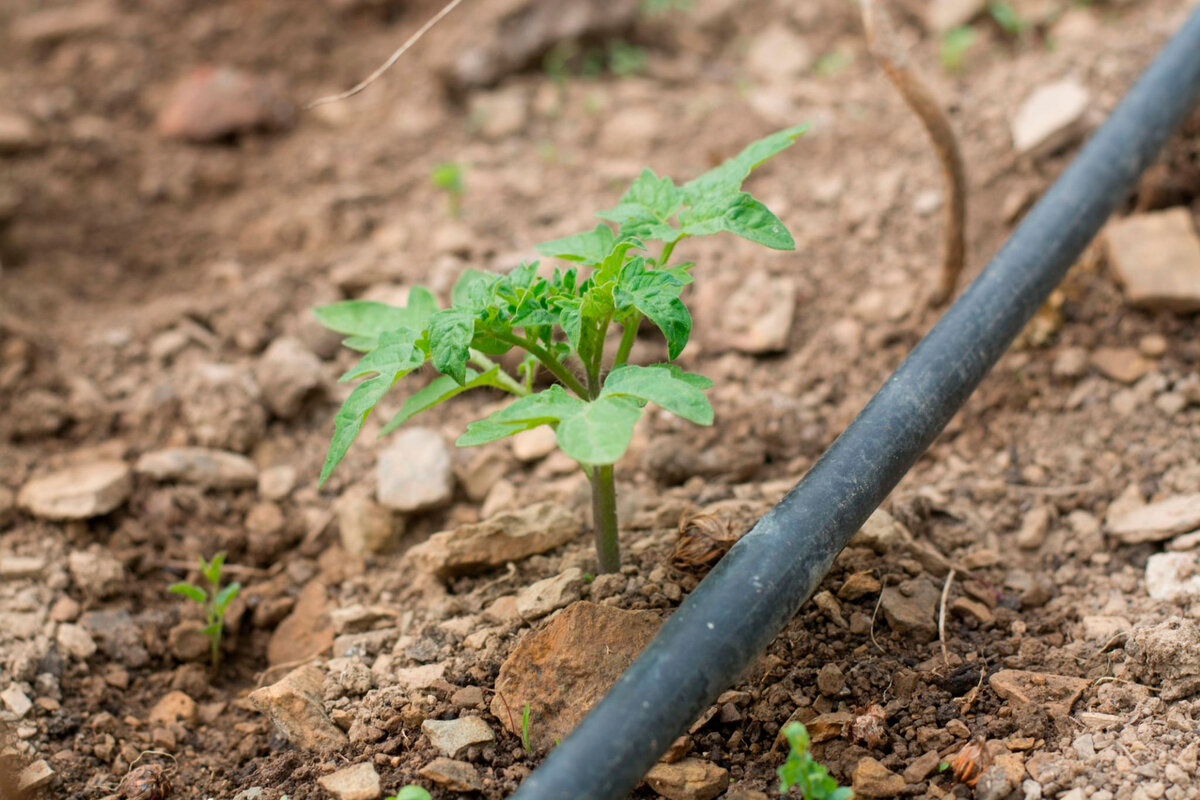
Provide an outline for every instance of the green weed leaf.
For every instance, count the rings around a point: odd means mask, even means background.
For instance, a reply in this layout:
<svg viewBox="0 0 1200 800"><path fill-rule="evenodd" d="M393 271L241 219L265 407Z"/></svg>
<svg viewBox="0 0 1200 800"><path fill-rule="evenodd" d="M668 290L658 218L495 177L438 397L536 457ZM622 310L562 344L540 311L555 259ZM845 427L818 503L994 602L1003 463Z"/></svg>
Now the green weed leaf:
<svg viewBox="0 0 1200 800"><path fill-rule="evenodd" d="M372 374L386 375L410 371L422 365L425 360L425 354L417 345L418 332L413 329L405 327L396 330L384 332L377 339L374 349L364 355L357 364L339 378L339 382L348 382Z"/></svg>
<svg viewBox="0 0 1200 800"><path fill-rule="evenodd" d="M713 424L714 410L702 390L712 386L712 382L703 376L687 373L675 365L660 364L651 366L624 365L613 370L605 380L601 396L626 396L653 403L678 416L700 425L709 425Z"/></svg>
<svg viewBox="0 0 1200 800"><path fill-rule="evenodd" d="M214 607L218 615L223 617L230 603L236 598L240 591L241 587L239 582L233 582L228 585L219 591L214 600Z"/></svg>
<svg viewBox="0 0 1200 800"><path fill-rule="evenodd" d="M407 785L400 790L395 796L386 800L432 800L430 793L423 788L415 785Z"/></svg>
<svg viewBox="0 0 1200 800"><path fill-rule="evenodd" d="M168 589L168 592L183 595L200 604L204 604L207 600L207 593L200 588L187 583L180 582L171 585Z"/></svg>
<svg viewBox="0 0 1200 800"><path fill-rule="evenodd" d="M562 451L581 464L594 466L612 464L619 460L630 443L635 425L642 413L641 404L627 397L613 396L603 396L592 402L585 403L580 411L562 421L557 428L557 442Z"/></svg>

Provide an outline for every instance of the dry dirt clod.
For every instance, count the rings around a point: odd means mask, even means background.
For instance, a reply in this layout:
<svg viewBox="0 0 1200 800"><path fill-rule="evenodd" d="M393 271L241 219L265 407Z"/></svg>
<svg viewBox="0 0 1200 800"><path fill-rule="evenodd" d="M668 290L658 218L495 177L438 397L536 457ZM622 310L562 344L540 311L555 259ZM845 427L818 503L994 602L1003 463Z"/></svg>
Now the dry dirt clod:
<svg viewBox="0 0 1200 800"><path fill-rule="evenodd" d="M237 134L258 130L277 130L289 127L295 119L295 108L263 78L229 67L202 67L179 81L158 117L157 126L161 135L201 143L212 142Z"/></svg>
<svg viewBox="0 0 1200 800"><path fill-rule="evenodd" d="M906 784L905 779L886 768L882 763L871 757L866 757L859 761L852 774L851 786L856 796L867 798L884 798L893 797L904 791Z"/></svg>
<svg viewBox="0 0 1200 800"><path fill-rule="evenodd" d="M248 697L251 703L270 718L286 739L300 749L325 752L342 749L348 742L347 736L329 719L322 706L324 674L317 666L305 665L289 673L277 683L254 691Z"/></svg>
<svg viewBox="0 0 1200 800"><path fill-rule="evenodd" d="M442 578L478 572L555 548L575 538L581 530L582 524L577 512L554 503L544 502L509 512L504 512L483 521L436 533L425 542L411 548L404 559L416 567L432 572Z"/></svg>
<svg viewBox="0 0 1200 800"><path fill-rule="evenodd" d="M377 475L378 480L377 497L382 505L406 513L438 508L447 504L452 500L455 480L450 449L441 434L429 428L412 427L401 430L379 456Z"/></svg>
<svg viewBox="0 0 1200 800"><path fill-rule="evenodd" d="M67 566L73 582L77 588L87 596L96 599L101 599L111 596L123 588L126 578L126 572L123 564L102 548L94 545L87 550L74 551L69 554Z"/></svg>
<svg viewBox="0 0 1200 800"><path fill-rule="evenodd" d="M261 392L249 370L225 364L206 364L186 372L178 387L182 414L187 424L193 441L200 446L246 453L261 440L266 431L267 415L261 403Z"/></svg>
<svg viewBox="0 0 1200 800"><path fill-rule="evenodd" d="M370 762L364 762L340 770L320 778L318 782L320 786L339 800L377 800L382 794L380 777Z"/></svg>
<svg viewBox="0 0 1200 800"><path fill-rule="evenodd" d="M512 727L513 735L520 736L520 717L527 702L531 705L530 741L536 749L548 748L558 739L564 739L584 715L604 694L658 631L662 620L652 612L624 610L588 602L577 602L558 614L546 627L526 635L502 664L495 684L496 694L489 705L493 716Z"/></svg>
<svg viewBox="0 0 1200 800"><path fill-rule="evenodd" d="M1200 623L1180 617L1172 617L1161 623L1137 625L1131 633L1125 647L1128 657L1123 669L1135 680L1162 687L1161 699L1170 702L1200 693Z"/></svg>
<svg viewBox="0 0 1200 800"><path fill-rule="evenodd" d="M1174 208L1163 211L1139 214L1111 222L1105 229L1103 235L1109 263L1124 288L1129 304L1140 308L1186 313L1200 310L1200 245L1190 213L1184 208Z"/></svg>
<svg viewBox="0 0 1200 800"><path fill-rule="evenodd" d="M708 761L694 758L686 758L674 763L657 763L646 775L645 781L657 794L670 800L711 800L719 795L729 786L728 770Z"/></svg>
<svg viewBox="0 0 1200 800"><path fill-rule="evenodd" d="M1148 558L1145 570L1145 582L1149 596L1155 600L1170 601L1185 599L1200 598L1200 553L1194 551L1157 553Z"/></svg>
<svg viewBox="0 0 1200 800"><path fill-rule="evenodd" d="M932 641L937 637L938 631L936 619L941 592L928 581L921 577L904 582L897 586L884 588L880 605L881 610L890 627L896 632L904 636L912 636L921 641Z"/></svg>
<svg viewBox="0 0 1200 800"><path fill-rule="evenodd" d="M255 376L267 405L276 416L282 419L292 419L299 414L307 400L317 394L323 384L324 370L320 359L299 340L292 337L282 337L272 342L255 365Z"/></svg>
<svg viewBox="0 0 1200 800"><path fill-rule="evenodd" d="M1045 708L1053 717L1065 717L1090 683L1087 679L1046 673L1007 669L990 675L987 682L999 696L1016 706L1026 706L1033 704Z"/></svg>
<svg viewBox="0 0 1200 800"><path fill-rule="evenodd" d="M1106 525L1109 532L1123 542L1129 544L1163 541L1176 535L1200 529L1200 493L1173 496L1136 508L1108 515Z"/></svg>
<svg viewBox="0 0 1200 800"><path fill-rule="evenodd" d="M130 468L124 461L111 460L74 466L27 482L18 493L17 502L19 506L35 516L53 520L87 519L110 513L125 503L132 492L132 480Z"/></svg>
<svg viewBox="0 0 1200 800"><path fill-rule="evenodd" d="M1012 121L1012 138L1014 147L1018 153L1036 156L1049 155L1073 143L1083 134L1086 124L1086 114L1092 103L1091 95L1086 88L1074 80L1069 79L1037 87L1022 104Z"/></svg>
<svg viewBox="0 0 1200 800"><path fill-rule="evenodd" d="M480 717L469 716L451 720L425 720L420 727L428 738L433 747L452 759L456 758L469 747L488 743L495 740L495 735L490 727Z"/></svg>
<svg viewBox="0 0 1200 800"><path fill-rule="evenodd" d="M541 618L580 599L585 583L582 570L572 567L555 576L538 581L526 587L519 592L516 599L516 611L524 620L532 621Z"/></svg>
<svg viewBox="0 0 1200 800"><path fill-rule="evenodd" d="M467 792L482 791L485 786L475 767L467 762L440 757L421 768L417 773L422 777L453 792Z"/></svg>
<svg viewBox="0 0 1200 800"><path fill-rule="evenodd" d="M149 452L140 457L135 466L137 472L160 481L174 481L199 485L206 488L221 489L245 488L255 486L258 480L258 469L251 460L237 453L201 447L178 447Z"/></svg>
<svg viewBox="0 0 1200 800"><path fill-rule="evenodd" d="M404 520L391 509L375 501L365 487L353 486L340 496L336 504L336 511L340 540L343 548L349 554L355 556L384 552L392 547L404 526Z"/></svg>
<svg viewBox="0 0 1200 800"><path fill-rule="evenodd" d="M298 597L294 609L275 629L268 644L267 653L268 661L272 666L297 662L319 655L327 650L333 643L334 629L329 615L330 607L325 586L315 579L304 586Z"/></svg>

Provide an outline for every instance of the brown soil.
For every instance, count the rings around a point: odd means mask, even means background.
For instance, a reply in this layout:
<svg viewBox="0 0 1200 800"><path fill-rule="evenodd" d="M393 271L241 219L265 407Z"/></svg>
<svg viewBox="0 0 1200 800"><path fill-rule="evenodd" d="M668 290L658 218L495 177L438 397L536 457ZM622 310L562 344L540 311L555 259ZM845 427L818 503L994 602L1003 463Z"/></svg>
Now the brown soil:
<svg viewBox="0 0 1200 800"><path fill-rule="evenodd" d="M795 253L771 254L729 237L686 246L702 283L733 288L752 271L795 282L797 311L783 352L765 356L725 350L721 292L697 290L688 368L715 379L716 429L702 432L650 413L618 475L626 565L620 581L588 585L583 598L668 614L697 579L671 566L676 523L685 509L717 509L743 530L805 471L938 317L924 302L936 279L941 217L930 210L941 179L922 130L866 55L853 5L836 0L699 4L621 33L649 53L641 73L551 80L540 68L505 75L498 89L445 90L433 55L473 29L471 3L452 15L381 81L354 100L299 114L295 127L199 145L163 138L154 121L176 81L202 64L229 64L272 79L298 104L354 83L439 7L439 3L119 2L105 26L37 44L0 37L0 109L33 121L34 139L0 156L0 194L18 198L10 221L0 223L0 554L44 559L38 575L0 580L0 620L34 624L0 631L0 690L14 684L36 703L20 720L6 718L24 759L46 759L55 772L48 797L110 796L135 761L165 766L177 797L226 799L257 786L265 799L327 797L317 778L367 759L392 794L437 756L420 721L459 717L462 687L492 688L504 657L533 626L511 621L476 649L464 645L490 602L569 567L592 568L589 537L504 568L439 584L414 573L403 552L432 533L479 519L482 505L460 486L450 507L410 516L398 547L363 559L342 550L333 506L349 488L374 485L377 445L369 430L325 488L315 486L349 355L313 326L311 305L421 281L443 294L464 267L508 269L544 239L583 230L643 166L684 180L775 128L811 119L813 130L751 183L795 234ZM1029 782L1011 796L1194 797L1200 696L1165 700L1123 674L1125 630L1200 615L1200 600L1171 605L1148 597L1143 568L1161 544L1120 545L1100 529L1111 504L1196 492L1200 481L1200 406L1169 410L1154 401L1200 368L1196 318L1131 310L1097 253L1091 253L884 507L960 568L949 597L973 599L986 613L949 615L944 646L890 627L873 592L840 603L842 620L809 603L691 741L691 754L728 769L732 788L776 794L777 732L788 719L883 706L882 738L832 737L815 752L844 783L866 755L899 773L930 750L949 758L972 738L1024 764ZM1089 88L1096 116L1108 111L1186 14L1175 1L1015 4L1031 16L1048 7L1067 13L1014 39L983 19L962 71L950 76L939 67L937 38L908 18L901 30L952 113L970 171L969 274L974 275L1012 229L1006 213L1044 190L1074 150L1036 161L1013 157L1008 122L1032 88L1071 74ZM207 491L138 477L130 499L114 512L85 522L52 522L15 510L7 492L59 467L198 442L195 420L181 408L210 401L192 381L205 365L253 366L274 338L292 334L322 358L322 393L285 421L253 401L243 447L258 467L293 466L296 488L270 501L257 488ZM268 642L294 597L315 578L334 607L389 605L403 618L395 637L336 664L325 683L326 706L353 744L327 758L296 751L245 698L284 671L268 668ZM219 678L179 658L167 635L191 612L165 588L216 550L227 550L245 600ZM846 52L849 64L771 85L747 73L747 52L761 30L785 23L819 56ZM498 445L514 508L547 499L583 509L587 484L555 455L519 463ZM1012 706L988 682L1000 668L1088 679L1071 715ZM850 547L821 587L837 595L851 574L867 572L885 586L924 580L939 594L945 577L914 558ZM497 742L465 751L493 798L507 797L538 762L486 709ZM381 672L446 661L444 679L425 689L353 686L353 660ZM1141 348L1152 363L1131 388L1088 368L1086 353L1103 346ZM126 627L83 661L62 653L56 630L82 620ZM445 160L466 165L462 221L452 221L428 173ZM429 413L423 423L452 438L495 397L478 394ZM113 592L82 584L70 554L119 561L124 581ZM149 711L173 688L200 704L195 722L149 722ZM905 789L913 796L972 796L968 787L937 771ZM1193 182L1195 137L1174 142L1163 173ZM43 8L41 0L11 0L0 9L0 32ZM1017 531L1041 513L1049 521L1042 541L1018 549ZM1088 639L1086 616L1122 619L1113 638ZM512 130L496 129L495 108L517 97L521 108ZM845 686L822 692L817 674L835 664ZM662 345L647 331L636 352L655 359ZM1082 348L1082 369L1054 369ZM1166 202L1200 204L1171 186ZM477 453L455 454L463 470Z"/></svg>

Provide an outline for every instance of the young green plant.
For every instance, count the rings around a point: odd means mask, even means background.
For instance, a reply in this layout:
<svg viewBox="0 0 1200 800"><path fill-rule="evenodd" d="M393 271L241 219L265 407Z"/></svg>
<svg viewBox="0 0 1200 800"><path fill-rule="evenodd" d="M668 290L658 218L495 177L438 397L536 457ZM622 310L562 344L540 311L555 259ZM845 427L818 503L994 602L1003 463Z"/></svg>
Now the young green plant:
<svg viewBox="0 0 1200 800"><path fill-rule="evenodd" d="M430 174L431 185L446 192L448 213L451 218L457 219L461 216L462 206L462 198L465 192L465 187L463 179L464 170L461 164L456 162L446 162L435 165Z"/></svg>
<svg viewBox="0 0 1200 800"><path fill-rule="evenodd" d="M839 786L836 780L829 775L826 767L815 760L809 750L810 740L809 735L804 725L794 721L783 728L782 732L787 739L790 749L787 759L777 770L780 780L780 793L785 794L793 787L798 787L803 800L847 800L854 795L851 789Z"/></svg>
<svg viewBox="0 0 1200 800"><path fill-rule="evenodd" d="M229 606L239 593L241 585L235 581L221 588L221 571L227 555L223 552L219 552L209 562L200 556L199 571L208 584L208 590L186 582L177 582L169 587L169 592L185 596L200 605L204 611L205 621L204 635L209 639L211 662L214 671L220 668L220 649L224 628L224 618Z"/></svg>
<svg viewBox="0 0 1200 800"><path fill-rule="evenodd" d="M430 793L420 786L413 784L409 784L400 789L396 795L385 798L385 800L432 800Z"/></svg>
<svg viewBox="0 0 1200 800"><path fill-rule="evenodd" d="M444 310L426 288L413 287L404 308L356 299L314 309L320 322L346 336L345 345L366 354L341 380L361 380L336 415L333 436L321 476L322 484L343 457L374 407L399 379L428 363L441 375L409 397L383 428L388 433L421 412L468 390L489 386L516 397L508 406L469 424L458 446L482 445L546 424L555 431L558 448L579 464L591 483L594 527L600 572L619 569L618 526L613 466L629 447L635 425L649 403L698 425L711 425L714 412L704 392L713 382L674 365L692 334L692 318L680 295L692 280L692 264L672 261L674 250L685 239L728 232L777 250L793 249L794 241L778 217L740 187L756 167L793 144L806 128L798 125L760 139L723 164L682 185L645 169L613 208L597 213L605 222L588 231L537 245L538 252L572 265L543 273L536 262L523 263L506 275L467 270L458 281ZM644 366L627 363L643 319L658 328L666 338L668 362ZM513 349L524 354L516 375L508 373L492 359ZM547 371L556 382L539 392L534 381L538 370Z"/></svg>

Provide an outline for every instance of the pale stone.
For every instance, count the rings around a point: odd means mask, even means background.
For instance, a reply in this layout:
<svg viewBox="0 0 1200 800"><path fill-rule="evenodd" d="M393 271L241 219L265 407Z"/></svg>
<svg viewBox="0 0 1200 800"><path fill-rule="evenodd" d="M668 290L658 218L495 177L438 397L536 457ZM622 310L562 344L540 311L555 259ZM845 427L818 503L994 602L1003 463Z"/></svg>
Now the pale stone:
<svg viewBox="0 0 1200 800"><path fill-rule="evenodd" d="M1022 154L1047 155L1073 142L1083 133L1086 113L1091 103L1089 91L1076 81L1068 79L1038 87L1021 105L1012 122L1012 138L1015 149Z"/></svg>
<svg viewBox="0 0 1200 800"><path fill-rule="evenodd" d="M112 460L74 466L28 482L21 488L17 499L18 505L38 517L54 520L86 519L107 514L124 504L132 492L132 478L130 468L124 461Z"/></svg>
<svg viewBox="0 0 1200 800"><path fill-rule="evenodd" d="M378 481L377 498L383 505L402 512L415 512L444 506L452 500L455 481L450 450L444 438L437 432L429 428L413 427L401 430L388 447L380 454L377 470Z"/></svg>
<svg viewBox="0 0 1200 800"><path fill-rule="evenodd" d="M456 758L470 746L489 743L495 740L495 735L489 726L481 718L472 716L449 720L425 720L421 727L433 746L449 758Z"/></svg>
<svg viewBox="0 0 1200 800"><path fill-rule="evenodd" d="M318 781L321 787L333 795L338 800L375 800L382 795L380 778L371 763L365 762L347 767L322 777Z"/></svg>
<svg viewBox="0 0 1200 800"><path fill-rule="evenodd" d="M135 468L137 472L160 481L175 481L194 484L207 488L220 489L230 489L254 487L258 480L258 470L254 463L244 456L232 452L199 447L181 447L159 450L144 454L137 462Z"/></svg>
<svg viewBox="0 0 1200 800"><path fill-rule="evenodd" d="M1123 286L1129 305L1152 310L1164 310L1180 313L1189 313L1200 310L1200 246L1189 210L1179 207L1161 211L1138 214L1108 223L1103 234L1110 266Z"/></svg>

